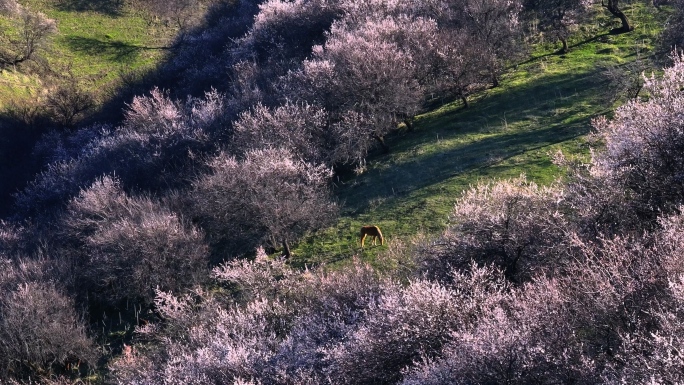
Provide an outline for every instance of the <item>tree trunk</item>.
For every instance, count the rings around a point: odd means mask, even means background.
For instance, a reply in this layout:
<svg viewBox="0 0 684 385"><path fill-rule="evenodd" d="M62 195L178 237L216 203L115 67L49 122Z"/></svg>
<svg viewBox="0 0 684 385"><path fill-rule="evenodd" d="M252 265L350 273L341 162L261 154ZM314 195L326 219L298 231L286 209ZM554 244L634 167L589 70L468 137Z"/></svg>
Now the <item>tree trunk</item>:
<svg viewBox="0 0 684 385"><path fill-rule="evenodd" d="M291 255L291 251L289 245L287 241L287 239L283 239L282 243L283 245L283 252L286 259L290 259Z"/></svg>
<svg viewBox="0 0 684 385"><path fill-rule="evenodd" d="M466 96L462 96L461 99L464 105L464 108L469 108L469 104L467 100L467 97Z"/></svg>
<svg viewBox="0 0 684 385"><path fill-rule="evenodd" d="M643 84L639 84L638 86L637 84L636 90L633 96L633 100L638 100L640 92L643 88L644 86Z"/></svg>
<svg viewBox="0 0 684 385"><path fill-rule="evenodd" d="M409 118L407 118L403 121L406 126L408 131L414 131L413 118L411 117Z"/></svg>
<svg viewBox="0 0 684 385"><path fill-rule="evenodd" d="M512 260L505 262L504 273L504 277L510 282L515 283L519 283L517 275L518 273L518 262L521 256L521 252L518 250L517 256Z"/></svg>
<svg viewBox="0 0 684 385"><path fill-rule="evenodd" d="M562 48L561 52L564 53L568 53L569 49L567 41L567 39L563 37L559 37L560 40L562 44Z"/></svg>
<svg viewBox="0 0 684 385"><path fill-rule="evenodd" d="M629 23L629 21L626 16L619 8L618 4L618 0L608 0L607 5L602 1L602 5L615 17L619 18L622 24L621 28L615 31L622 33L631 31L633 29Z"/></svg>
<svg viewBox="0 0 684 385"><path fill-rule="evenodd" d="M377 140L381 146L383 150L384 153L389 153L390 149L389 147L385 142L383 137L377 134L373 134L373 138Z"/></svg>
<svg viewBox="0 0 684 385"><path fill-rule="evenodd" d="M496 88L499 87L500 83L497 75L495 71L492 71L491 76L492 84L492 88Z"/></svg>

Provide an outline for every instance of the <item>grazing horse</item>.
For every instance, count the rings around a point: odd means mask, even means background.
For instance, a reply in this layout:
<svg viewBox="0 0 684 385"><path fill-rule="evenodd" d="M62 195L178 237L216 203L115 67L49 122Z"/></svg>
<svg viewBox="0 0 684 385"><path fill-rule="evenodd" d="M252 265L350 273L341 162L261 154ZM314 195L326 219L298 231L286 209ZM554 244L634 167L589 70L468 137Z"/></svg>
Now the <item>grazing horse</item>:
<svg viewBox="0 0 684 385"><path fill-rule="evenodd" d="M384 240L383 236L379 227L375 226L362 226L360 231L361 245L362 249L364 247L364 243L366 236L371 236L373 239L371 244L376 245L376 241L379 236L380 242L381 240L381 245L384 245Z"/></svg>

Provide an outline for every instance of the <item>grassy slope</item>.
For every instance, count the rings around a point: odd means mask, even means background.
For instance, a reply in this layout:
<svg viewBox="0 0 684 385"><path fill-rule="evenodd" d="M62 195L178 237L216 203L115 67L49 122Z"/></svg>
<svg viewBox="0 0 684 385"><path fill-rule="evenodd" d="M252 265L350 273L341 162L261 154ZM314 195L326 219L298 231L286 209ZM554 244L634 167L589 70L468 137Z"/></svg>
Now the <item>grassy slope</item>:
<svg viewBox="0 0 684 385"><path fill-rule="evenodd" d="M562 171L552 164L550 155L560 149L566 153L586 156L589 150L584 137L590 131L592 118L610 113L615 106L605 75L606 67L623 65L634 61L651 51L667 13L654 8L636 4L624 10L636 26L635 32L619 35L606 34L618 22L600 14L592 26L587 26L571 41L572 51L564 56L551 54L555 48L552 44L543 45L530 61L517 66L505 76L500 87L486 91L475 98L469 109L463 109L460 103L453 103L418 117L414 132L401 131L388 142L392 149L391 153L370 159L364 173L354 179L338 182L338 194L342 207L342 215L336 225L304 240L295 250L295 264L343 263L353 254L371 262L385 247L359 247L357 235L359 227L366 224L378 225L389 240L409 240L418 233L437 234L446 227L450 211L463 190L480 181L516 177L523 173L536 182L549 183L561 176Z"/></svg>
<svg viewBox="0 0 684 385"><path fill-rule="evenodd" d="M81 86L90 91L103 91L116 84L120 71L152 69L161 59L165 51L156 48L166 43L173 34L172 30L150 28L146 22L140 15L125 7L116 6L121 2L114 0L20 0L20 3L35 11L40 11L57 21L59 31L52 41L49 50L41 54L54 71L63 73L70 70L76 78L81 79ZM18 100L35 97L40 94L43 83L37 75L24 75L11 71L3 71L0 75L0 108L11 100Z"/></svg>
<svg viewBox="0 0 684 385"><path fill-rule="evenodd" d="M421 232L434 234L444 229L454 203L464 189L478 181L517 176L524 172L533 180L545 183L556 179L560 171L551 164L548 154L559 148L566 152L587 154L583 137L589 130L592 117L610 112L614 105L605 93L607 84L602 74L607 66L629 63L651 50L666 14L651 7L636 5L624 9L637 28L633 33L607 36L606 32L618 23L603 14L574 38L572 51L565 56L552 55L554 44L542 45L535 54L536 59L519 65L504 77L501 87L489 90L473 99L471 109L465 110L457 102L418 117L414 132L400 132L388 140L392 153L370 159L365 172L358 177L338 183L338 196L342 205L342 216L335 226L305 240L294 250L297 264L342 261L353 255L361 255L370 260L383 248L368 248L362 251L358 246L357 231L362 224L378 224L389 239L407 239ZM165 44L174 31L150 29L145 21L117 0L22 0L22 4L45 13L58 21L59 32L45 58L56 70L70 68L76 77L88 80L82 85L91 90L101 90L117 80L119 70L152 68L165 52L154 48ZM35 98L43 86L39 78L10 71L0 72L0 108L11 99Z"/></svg>

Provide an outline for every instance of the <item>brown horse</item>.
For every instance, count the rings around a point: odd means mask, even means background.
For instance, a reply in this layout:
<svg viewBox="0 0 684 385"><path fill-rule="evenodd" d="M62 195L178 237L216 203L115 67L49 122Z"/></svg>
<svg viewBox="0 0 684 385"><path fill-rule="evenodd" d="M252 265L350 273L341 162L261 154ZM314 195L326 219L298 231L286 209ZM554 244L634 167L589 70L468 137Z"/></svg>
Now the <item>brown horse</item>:
<svg viewBox="0 0 684 385"><path fill-rule="evenodd" d="M367 235L373 237L372 244L376 246L376 241L379 236L380 242L381 240L381 245L384 245L384 240L383 236L379 227L375 226L362 226L360 231L361 245L362 249L364 246L364 242Z"/></svg>

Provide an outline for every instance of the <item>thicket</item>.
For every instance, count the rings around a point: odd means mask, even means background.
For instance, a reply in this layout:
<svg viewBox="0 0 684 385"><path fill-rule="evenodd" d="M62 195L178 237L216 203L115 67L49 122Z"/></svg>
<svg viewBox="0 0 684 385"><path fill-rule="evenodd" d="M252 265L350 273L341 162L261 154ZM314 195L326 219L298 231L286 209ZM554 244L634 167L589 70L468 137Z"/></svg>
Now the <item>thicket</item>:
<svg viewBox="0 0 684 385"><path fill-rule="evenodd" d="M680 382L684 373L679 357L682 307L682 173L684 57L673 55L674 64L644 82L648 98L629 101L611 117L593 122L599 144L587 165L557 157L568 170L568 179L543 188L522 178L479 184L456 201L447 231L429 242L394 252L387 264L409 266L406 270L380 271L357 261L337 270L292 268L288 263L289 244L333 221L338 209L330 190L334 170L361 164L375 145L389 151L383 138L401 123L411 129L412 119L438 97L461 101L466 109L471 93L496 85L510 59L524 54L523 40L529 15L541 19L562 11L565 18L543 20L562 39L584 11L584 3L556 3L556 9L506 0L412 1L243 0L220 5L206 18L214 28L184 34L178 58L161 69L185 78L173 93L156 88L129 101L121 122L50 131L35 145L33 157L46 168L17 195L14 221L0 223L0 255L6 268L0 276L0 381L23 381L39 378L56 383L96 369L100 353L107 356L108 383L267 384L373 383L380 384L599 383ZM113 341L99 325L132 322L130 305L138 327L122 330L123 340ZM112 344L97 350L93 341L109 339ZM206 66L197 59L204 48L208 54ZM283 258L271 258L266 253L282 252ZM618 11L616 0L606 5Z"/></svg>
<svg viewBox="0 0 684 385"><path fill-rule="evenodd" d="M599 192L568 198L576 179L543 189L522 178L477 186L464 194L455 206L450 227L442 237L400 256L411 260L418 267L409 277L386 275L360 263L338 271L296 271L260 252L255 261L231 261L214 269L214 278L225 288L222 293L198 292L177 296L160 292L157 301L164 322L138 330L142 343L112 363L112 371L120 382L164 383L180 379L194 383L376 383L431 384L488 383L677 383L683 374L680 358L671 352L679 350L681 266L681 197L663 188L656 206L648 187L636 192L630 175L646 175L653 184L668 180L680 164L673 148L681 137L681 124L666 113L654 116L650 110L676 112L680 103L670 104L672 96L682 97L684 61L680 55L662 77L649 78L645 86L651 98L626 103L612 120L596 119L596 133L605 143L586 168L571 166L586 179L596 179ZM582 225L597 210L614 212L600 214L615 218L622 210L633 210L640 221L623 223L619 232L609 237ZM640 122L646 118L660 130L646 142L634 139L649 133ZM596 194L617 196L610 206L595 207ZM646 156L654 143L659 144L658 156ZM624 154L634 154L626 168Z"/></svg>

